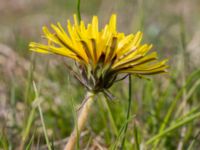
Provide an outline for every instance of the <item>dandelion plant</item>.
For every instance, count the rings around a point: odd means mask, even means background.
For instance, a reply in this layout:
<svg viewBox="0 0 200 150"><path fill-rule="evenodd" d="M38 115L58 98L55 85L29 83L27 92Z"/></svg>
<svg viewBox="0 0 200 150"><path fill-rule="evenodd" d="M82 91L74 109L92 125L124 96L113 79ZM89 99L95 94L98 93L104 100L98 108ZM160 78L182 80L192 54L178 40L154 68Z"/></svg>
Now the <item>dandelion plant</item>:
<svg viewBox="0 0 200 150"><path fill-rule="evenodd" d="M67 24L67 29L63 28L60 23L50 25L52 29L51 32L45 25L43 28L44 36L47 40L49 44L44 44L32 42L29 44L30 50L40 53L49 54L55 54L60 55L75 61L76 68L71 67L67 64L67 68L71 70L76 78L87 90L86 97L82 106L78 117L77 126L73 131L69 140L65 148L67 150L73 150L78 137L78 133L83 129L88 117L88 113L96 95L100 92L104 94L107 99L113 99L113 94L108 90L115 82L123 79L130 75L134 75L138 77L142 77L148 75L158 74L166 72L167 66L166 64L167 60L157 61L157 52L149 52L152 47L152 44L141 44L143 33L139 31L135 34L126 35L122 32L118 32L116 26L116 14L113 14L110 18L109 22L103 29L99 29L98 22L98 17L94 16L91 23L86 26L83 20L78 23L77 16L74 14L74 21L73 25L68 19Z"/></svg>

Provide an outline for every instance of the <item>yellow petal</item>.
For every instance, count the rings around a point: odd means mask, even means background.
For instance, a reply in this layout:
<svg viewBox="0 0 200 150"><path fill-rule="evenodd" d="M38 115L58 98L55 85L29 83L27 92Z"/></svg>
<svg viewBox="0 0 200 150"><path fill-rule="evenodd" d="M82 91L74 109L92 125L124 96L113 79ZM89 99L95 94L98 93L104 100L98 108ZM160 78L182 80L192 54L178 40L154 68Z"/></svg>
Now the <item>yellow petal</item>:
<svg viewBox="0 0 200 150"><path fill-rule="evenodd" d="M128 44L129 44L132 39L133 39L134 35L132 34L131 34L127 36L120 41L119 40L118 47L117 49L119 49L115 52L120 52L118 51L122 50L122 48L126 46Z"/></svg>
<svg viewBox="0 0 200 150"><path fill-rule="evenodd" d="M139 65L148 63L157 59L157 54L158 53L154 52L150 54L144 57L145 56L141 57L140 56L139 54L137 59L137 57L134 58L136 59L132 58L133 60L130 59L130 61L125 61L125 63L118 64L116 65L115 63L115 69L119 69L123 68L132 67Z"/></svg>
<svg viewBox="0 0 200 150"><path fill-rule="evenodd" d="M138 47L142 39L142 37L143 33L139 31L138 31L135 36L132 42L132 44L136 46L137 47Z"/></svg>
<svg viewBox="0 0 200 150"><path fill-rule="evenodd" d="M76 14L73 15L74 18L74 22L75 26L78 26L78 22Z"/></svg>
<svg viewBox="0 0 200 150"><path fill-rule="evenodd" d="M116 32L116 14L113 14L110 19L109 26L111 32L114 33Z"/></svg>
<svg viewBox="0 0 200 150"><path fill-rule="evenodd" d="M98 20L97 16L94 16L92 22L92 33L94 39L95 37L95 40L98 36Z"/></svg>

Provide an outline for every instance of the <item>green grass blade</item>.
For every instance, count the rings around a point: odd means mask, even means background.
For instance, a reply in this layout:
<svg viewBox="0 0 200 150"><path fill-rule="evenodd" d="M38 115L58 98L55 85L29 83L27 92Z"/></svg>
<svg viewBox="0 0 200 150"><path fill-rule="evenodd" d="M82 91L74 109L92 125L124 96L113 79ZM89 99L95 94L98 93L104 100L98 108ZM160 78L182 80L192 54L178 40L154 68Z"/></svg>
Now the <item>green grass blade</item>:
<svg viewBox="0 0 200 150"><path fill-rule="evenodd" d="M110 109L109 104L108 106L107 100L103 100L103 103L108 112L108 116L112 127L112 129L115 135L118 136L119 132L118 131L117 126L115 122L113 117L112 112Z"/></svg>
<svg viewBox="0 0 200 150"><path fill-rule="evenodd" d="M111 150L115 150L119 143L120 143L120 139L124 138L123 137L123 134L126 124L133 120L135 117L135 115L133 115L129 117L129 120L127 120L124 122L123 122L122 126L119 131L119 134L115 142L116 143L112 145L109 149Z"/></svg>
<svg viewBox="0 0 200 150"><path fill-rule="evenodd" d="M128 99L128 106L126 120L129 120L130 112L131 105L132 93L132 82L131 75L129 75L129 87L128 94L129 92L128 96L129 94ZM123 149L125 141L127 129L128 127L128 122L127 122L124 129L124 133L121 146L121 149Z"/></svg>
<svg viewBox="0 0 200 150"><path fill-rule="evenodd" d="M33 134L29 142L26 147L26 150L31 150L31 146L33 142L34 136Z"/></svg>
<svg viewBox="0 0 200 150"><path fill-rule="evenodd" d="M134 124L134 137L136 148L136 150L140 150L140 144L138 136L138 131L135 121Z"/></svg>
<svg viewBox="0 0 200 150"><path fill-rule="evenodd" d="M159 133L160 133L164 130L166 126L169 122L170 118L172 114L172 113L176 107L176 105L178 101L181 97L186 87L190 84L191 84L193 78L200 73L200 69L198 70L193 72L187 79L185 84L179 91L175 98L172 102L172 103L169 108L165 116L162 124L161 125L160 130L159 128ZM155 140L154 147L155 149L157 144L158 144L159 140L158 138L156 142Z"/></svg>
<svg viewBox="0 0 200 150"><path fill-rule="evenodd" d="M154 136L145 143L148 145L152 143L156 140L166 135L180 127L182 127L182 126L187 124L191 122L197 118L199 118L200 116L200 112L197 113L192 115L188 117L183 119L183 120L176 123L172 125L166 129Z"/></svg>
<svg viewBox="0 0 200 150"><path fill-rule="evenodd" d="M49 141L47 132L45 124L43 115L42 110L40 104L39 100L38 102L39 96L39 94L36 86L34 82L33 83L34 90L36 97L36 101L38 101L37 104L38 109L41 121L44 134L46 142L48 149L48 150L52 150L51 145Z"/></svg>
<svg viewBox="0 0 200 150"><path fill-rule="evenodd" d="M187 150L193 150L193 147L194 143L198 141L198 139L196 139L200 136L200 132L199 131L192 141L188 147Z"/></svg>
<svg viewBox="0 0 200 150"><path fill-rule="evenodd" d="M81 18L80 5L80 0L77 0L77 13L79 24L81 20Z"/></svg>

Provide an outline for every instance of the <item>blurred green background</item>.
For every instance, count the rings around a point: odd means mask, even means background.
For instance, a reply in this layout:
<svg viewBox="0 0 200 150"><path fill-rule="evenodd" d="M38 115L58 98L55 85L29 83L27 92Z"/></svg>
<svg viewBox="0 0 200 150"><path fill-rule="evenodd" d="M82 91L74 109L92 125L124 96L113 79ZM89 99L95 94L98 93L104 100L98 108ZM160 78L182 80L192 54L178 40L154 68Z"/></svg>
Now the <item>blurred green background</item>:
<svg viewBox="0 0 200 150"><path fill-rule="evenodd" d="M140 30L145 33L143 42L152 43L160 58L169 58L169 73L164 75L158 75L150 78L150 80L144 80L133 77L132 83L133 87L133 93L131 109L131 114L135 116L129 121L128 131L125 143L125 150L137 149L137 143L146 149L180 150L185 149L198 150L200 146L199 128L200 124L199 117L185 125L161 137L157 143L146 144L147 140L158 134L161 127L168 112L172 108L170 116L164 127L170 127L174 123L192 115L199 113L200 107L200 29L200 0L194 0L103 0L81 0L81 11L82 19L86 22L90 22L93 15L97 15L99 18L100 27L103 27L108 21L112 13L117 13L117 21L118 31L127 33L134 33ZM0 0L0 121L0 149L4 150L9 149L21 149L23 144L24 149L47 149L47 148L38 109L34 107L32 103L36 95L33 88L33 81L36 84L41 101L40 103L49 140L54 144L54 149L61 149L72 129L74 124L74 116L77 109L80 105L86 90L70 75L63 62L63 58L53 55L46 55L36 54L28 50L28 43L31 41L43 41L41 36L42 32L42 26L58 22L65 26L67 19L72 19L76 9L77 2L73 0ZM126 121L126 116L128 101L128 79L114 85L111 89L112 93L118 98L114 101L106 101L101 94L93 107L86 129L80 139L80 149L118 149L120 142L120 132ZM173 107L171 106L175 100L176 102Z"/></svg>

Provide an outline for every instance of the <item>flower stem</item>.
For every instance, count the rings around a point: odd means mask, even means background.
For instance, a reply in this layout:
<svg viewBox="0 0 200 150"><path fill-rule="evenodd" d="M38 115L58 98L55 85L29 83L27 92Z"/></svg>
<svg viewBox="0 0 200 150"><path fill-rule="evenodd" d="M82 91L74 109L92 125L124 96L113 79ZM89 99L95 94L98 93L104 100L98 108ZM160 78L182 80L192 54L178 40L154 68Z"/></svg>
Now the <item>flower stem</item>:
<svg viewBox="0 0 200 150"><path fill-rule="evenodd" d="M75 148L76 143L78 138L79 133L82 131L85 126L88 116L89 113L93 102L94 94L95 93L89 92L88 92L86 96L85 102L84 102L79 114L77 122L77 127L74 128L73 132L72 132L67 144L66 145L64 149L65 150L74 150Z"/></svg>

